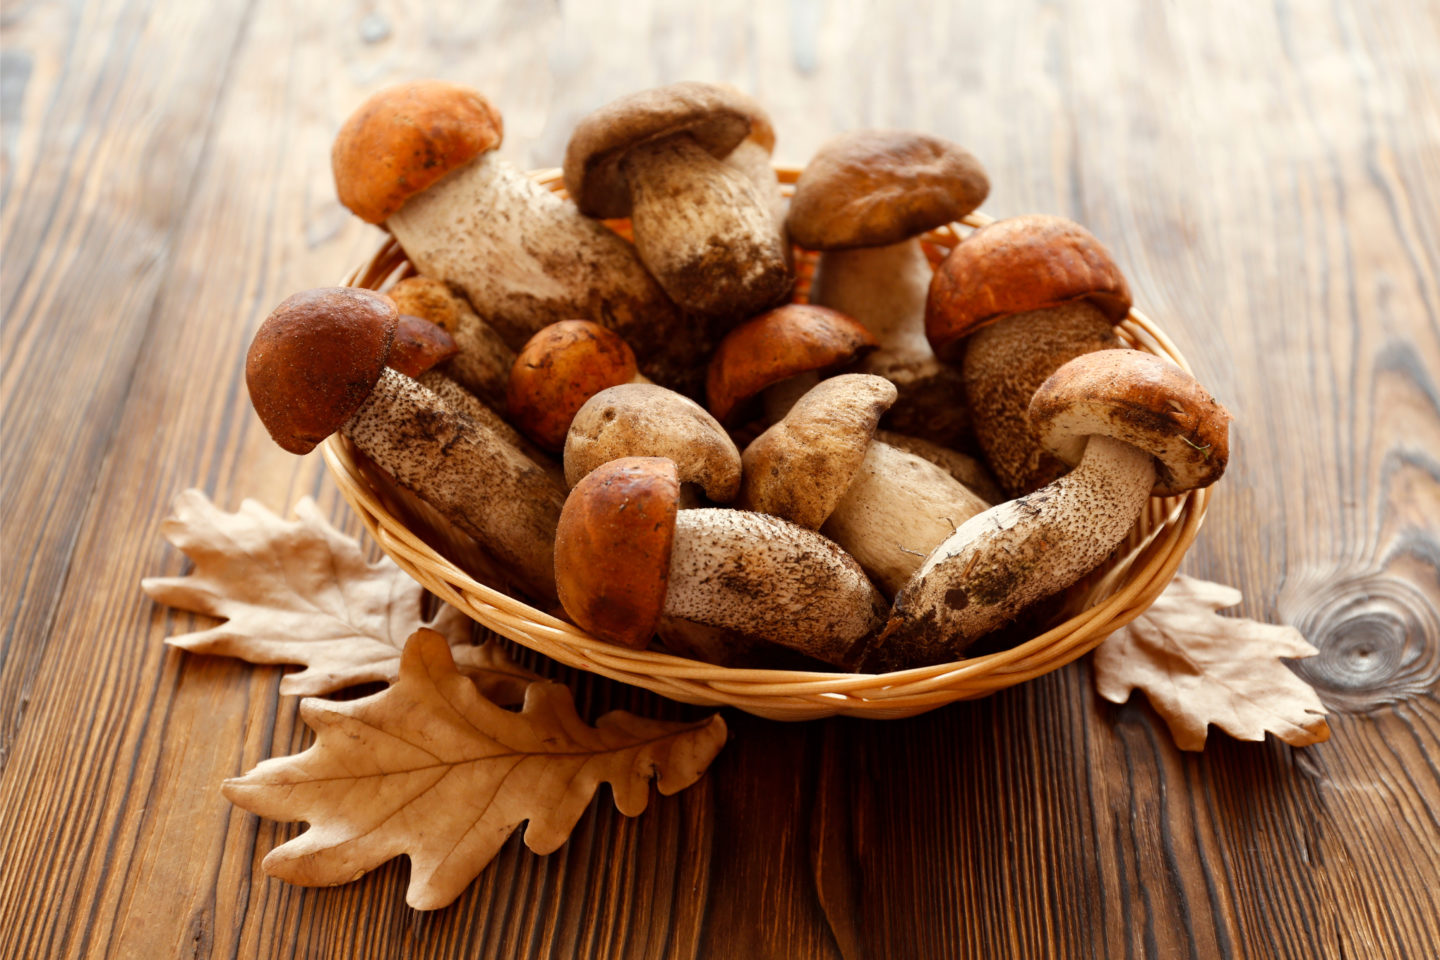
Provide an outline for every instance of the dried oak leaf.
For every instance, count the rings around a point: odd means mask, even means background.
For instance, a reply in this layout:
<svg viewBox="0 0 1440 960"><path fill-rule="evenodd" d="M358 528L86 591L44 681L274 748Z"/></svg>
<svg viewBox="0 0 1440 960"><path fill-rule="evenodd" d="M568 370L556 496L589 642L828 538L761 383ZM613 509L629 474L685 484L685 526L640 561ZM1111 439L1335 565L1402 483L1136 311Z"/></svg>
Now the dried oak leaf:
<svg viewBox="0 0 1440 960"><path fill-rule="evenodd" d="M485 700L455 668L445 638L422 628L406 643L396 684L371 697L339 703L307 698L300 704L301 718L317 732L314 745L297 755L266 760L244 776L226 781L222 791L234 804L273 820L310 822L310 829L270 852L262 864L268 874L302 886L346 884L395 856L407 854L413 866L406 901L416 909L435 909L450 904L494 856L511 833L526 819L525 843L536 853L551 853L565 841L600 783L610 782L617 809L632 817L645 809L652 777L662 794L671 794L696 782L726 740L726 726L718 715L693 723L651 721L618 710L603 716L593 728L580 721L567 688L551 681L531 683L518 714Z"/></svg>
<svg viewBox="0 0 1440 960"><path fill-rule="evenodd" d="M1093 654L1097 691L1107 700L1123 704L1135 688L1143 689L1170 729L1176 744L1183 750L1202 750L1211 722L1238 739L1260 741L1269 731L1294 747L1327 741L1330 734L1321 701L1315 691L1282 663L1280 658L1303 658L1319 653L1294 628L1220 615L1215 611L1241 603L1242 594L1235 588L1179 574L1147 611L1103 642Z"/></svg>
<svg viewBox="0 0 1440 960"><path fill-rule="evenodd" d="M371 564L356 541L330 526L309 497L295 504L295 521L286 521L251 499L244 501L236 514L220 510L200 491L192 489L177 495L173 514L162 523L162 534L195 562L189 576L145 578L141 588L156 601L186 611L226 619L209 629L166 638L169 644L198 653L230 656L261 664L301 664L306 669L283 676L279 692L288 695L320 695L363 683L395 680L402 644L416 628L428 625L449 637L460 669L472 676L490 698L506 704L519 703L535 675L511 662L498 644L470 644L468 619L457 609L444 604L429 624L420 617L423 588L387 558Z"/></svg>

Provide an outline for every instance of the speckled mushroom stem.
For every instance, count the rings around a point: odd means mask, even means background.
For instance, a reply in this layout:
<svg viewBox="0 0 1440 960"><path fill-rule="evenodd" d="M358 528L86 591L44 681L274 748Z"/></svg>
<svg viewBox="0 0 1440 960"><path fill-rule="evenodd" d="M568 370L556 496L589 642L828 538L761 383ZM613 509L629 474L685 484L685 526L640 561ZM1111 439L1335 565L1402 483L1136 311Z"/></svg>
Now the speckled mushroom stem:
<svg viewBox="0 0 1440 960"><path fill-rule="evenodd" d="M547 472L487 428L449 406L434 393L405 375L387 368L365 402L340 429L361 451L400 483L428 502L505 564L539 600L555 599L553 543L565 492Z"/></svg>
<svg viewBox="0 0 1440 960"><path fill-rule="evenodd" d="M970 418L959 371L938 361L925 334L925 306L934 272L917 237L890 245L825 251L820 255L811 288L810 302L834 308L859 320L881 344L856 364L853 370L885 377L897 386L898 398L884 420L891 429L950 446L971 444Z"/></svg>
<svg viewBox="0 0 1440 960"><path fill-rule="evenodd" d="M788 204L780 188L779 178L773 165L770 151L753 138L747 138L721 161L744 174L752 183L769 210L778 228L782 229L788 210ZM788 256L788 243L786 249Z"/></svg>
<svg viewBox="0 0 1440 960"><path fill-rule="evenodd" d="M854 560L829 539L776 517L739 510L708 508L678 511L663 615L772 642L849 670L863 658L884 617L885 601Z"/></svg>
<svg viewBox="0 0 1440 960"><path fill-rule="evenodd" d="M583 216L572 206L507 163L487 152L410 199L385 222L419 271L459 286L477 312L516 350L543 327L563 319L586 318L614 330L634 349L644 371L656 381L693 394L699 387L694 357L705 354L703 325L686 322L637 258L635 250L602 224Z"/></svg>
<svg viewBox="0 0 1440 960"><path fill-rule="evenodd" d="M890 620L880 642L876 657L887 666L915 665L953 659L978 638L1011 620L1025 607L1068 586L1102 562L1131 529L1147 502L1157 477L1153 456L1125 442L1098 435L1090 437L1079 465L1068 474L1033 493L996 506L971 518L930 553L908 585L897 595Z"/></svg>
<svg viewBox="0 0 1440 960"><path fill-rule="evenodd" d="M630 186L632 227L637 251L673 300L696 313L747 318L784 299L794 281L786 261L784 243L768 204L748 177L714 157L686 134L662 139L631 148L622 162Z"/></svg>
<svg viewBox="0 0 1440 960"><path fill-rule="evenodd" d="M495 434L548 473L558 486L565 486L562 466L530 441L458 381L439 369L432 369L415 378L418 383L431 391L454 410L467 416Z"/></svg>

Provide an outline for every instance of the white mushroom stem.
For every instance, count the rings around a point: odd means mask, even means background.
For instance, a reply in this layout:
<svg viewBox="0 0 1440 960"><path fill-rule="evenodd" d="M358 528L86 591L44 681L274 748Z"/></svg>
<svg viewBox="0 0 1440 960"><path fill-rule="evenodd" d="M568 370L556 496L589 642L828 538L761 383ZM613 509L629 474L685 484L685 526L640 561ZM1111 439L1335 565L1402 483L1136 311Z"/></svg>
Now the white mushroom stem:
<svg viewBox="0 0 1440 960"><path fill-rule="evenodd" d="M468 391L488 404L504 408L507 385L516 354L504 341L496 330L472 312L461 313L451 332L459 352L444 364L444 371Z"/></svg>
<svg viewBox="0 0 1440 960"><path fill-rule="evenodd" d="M632 347L649 373L662 382L673 383L692 368L702 349L697 324L681 323L674 308L628 244L602 224L581 215L574 205L544 188L491 152L461 167L411 199L385 222L419 272L458 286L481 317L492 325L512 349L519 349L536 331L563 319L586 318L614 330Z"/></svg>
<svg viewBox="0 0 1440 960"><path fill-rule="evenodd" d="M1104 560L1131 529L1148 500L1157 475L1152 455L1121 441L1098 435L1090 437L1079 465L1068 474L1033 493L999 505L971 518L931 553L896 599L880 657L887 663L926 663L953 657L978 638L1013 619L1024 608L1069 586Z"/></svg>
<svg viewBox="0 0 1440 960"><path fill-rule="evenodd" d="M872 442L850 486L820 530L834 540L858 561L886 595L891 597L902 588L934 549L968 520L990 506L938 466L882 442Z"/></svg>
<svg viewBox="0 0 1440 960"><path fill-rule="evenodd" d="M781 191L778 176L772 162L771 153L755 139L746 137L722 162L741 172L752 182L771 213L777 225L782 228L788 212L788 203Z"/></svg>
<svg viewBox="0 0 1440 960"><path fill-rule="evenodd" d="M565 492L548 473L489 429L449 406L430 390L394 370L386 369L367 400L341 429L381 469L436 508L463 531L478 540L542 600L555 598L553 543Z"/></svg>
<svg viewBox="0 0 1440 960"><path fill-rule="evenodd" d="M622 164L630 188L632 229L638 254L671 298L686 308L706 315L750 316L781 299L792 283L779 230L767 203L748 177L717 159L685 134L631 147Z"/></svg>
<svg viewBox="0 0 1440 960"><path fill-rule="evenodd" d="M664 614L707 626L721 628L794 649L809 656L846 668L853 668L866 653L870 640L883 620L884 600L855 561L826 537L775 517L739 510L710 508L678 511Z"/></svg>

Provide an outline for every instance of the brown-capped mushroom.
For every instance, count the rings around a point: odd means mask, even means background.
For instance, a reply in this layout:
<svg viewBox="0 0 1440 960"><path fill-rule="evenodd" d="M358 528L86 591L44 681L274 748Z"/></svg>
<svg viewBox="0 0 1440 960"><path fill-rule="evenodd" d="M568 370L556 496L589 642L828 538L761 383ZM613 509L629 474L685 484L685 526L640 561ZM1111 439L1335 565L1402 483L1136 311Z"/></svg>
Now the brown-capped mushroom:
<svg viewBox="0 0 1440 960"><path fill-rule="evenodd" d="M929 552L971 516L987 508L987 504L938 466L873 438L878 420L896 397L896 388L888 380L869 374L844 374L821 382L797 401L787 415L745 448L743 455L741 507L781 517L825 534L851 554L888 597L904 585Z"/></svg>
<svg viewBox="0 0 1440 960"><path fill-rule="evenodd" d="M623 339L600 325L582 320L568 320L550 325L535 334L521 349L512 368L507 394L507 405L510 421L542 447L553 452L562 452L573 417L588 400L602 390L622 383L648 382L638 371L635 356Z"/></svg>
<svg viewBox="0 0 1440 960"><path fill-rule="evenodd" d="M640 648L647 643L662 615L783 646L848 669L863 659L884 612L884 601L853 559L826 537L774 517L725 508L678 510L679 480L673 463L665 458L631 458L609 461L579 481L565 503L555 549L556 573L562 605L576 623L599 638Z"/></svg>
<svg viewBox="0 0 1440 960"><path fill-rule="evenodd" d="M1044 382L1031 401L1029 412L1044 446L1076 467L1049 485L972 517L931 553L896 598L890 621L875 656L875 665L888 669L942 661L959 656L974 640L1006 623L1028 606L1069 586L1104 560L1131 529L1151 495L1169 495L1209 485L1221 476L1228 460L1228 412L1185 371L1151 354L1124 349L1092 352L1069 361Z"/></svg>
<svg viewBox="0 0 1440 960"><path fill-rule="evenodd" d="M707 373L708 410L723 424L730 428L749 420L754 412L751 401L763 396L765 418L772 422L781 418L797 398L809 390L823 375L845 367L877 346L876 338L857 321L833 309L803 304L788 304L748 320L727 334L712 356Z"/></svg>
<svg viewBox="0 0 1440 960"><path fill-rule="evenodd" d="M672 299L683 308L705 316L749 316L785 298L793 283L781 235L767 202L746 175L720 161L747 137L753 124L744 102L723 86L686 81L634 94L602 106L578 123L566 148L564 182L582 213L599 218L630 217L638 255Z"/></svg>
<svg viewBox="0 0 1440 960"><path fill-rule="evenodd" d="M496 330L478 316L467 301L444 283L429 277L415 275L401 280L387 291L403 315L417 316L437 325L451 335L457 345L457 354L444 362L443 372L494 410L505 410L506 390L516 355Z"/></svg>
<svg viewBox="0 0 1440 960"><path fill-rule="evenodd" d="M809 302L831 307L856 318L876 336L880 347L860 361L855 370L885 377L895 383L900 393L885 422L897 431L956 447L970 442L969 418L958 370L938 361L925 336L925 307L933 271L918 238L927 231L960 219L977 208L988 194L989 182L978 160L965 148L935 137L903 131L867 130L843 134L823 144L797 180L787 222L790 235L801 247L822 251L810 289Z"/></svg>
<svg viewBox="0 0 1440 960"><path fill-rule="evenodd" d="M1083 226L1059 217L1032 215L996 221L978 230L955 247L935 273L927 303L926 331L939 358L955 363L963 351L962 376L975 434L1000 484L1012 497L1037 488L1064 473L1066 465L1044 451L1029 430L1025 414L1035 389L1065 362L1084 353L1122 346L1113 328L1127 316L1131 301L1127 284L1104 246Z"/></svg>
<svg viewBox="0 0 1440 960"><path fill-rule="evenodd" d="M411 378L387 367L399 316L389 297L353 287L305 291L287 299L260 325L247 356L246 381L254 407L271 436L285 450L302 455L337 430L394 479L440 511L460 529L485 544L539 600L555 596L551 547L565 493L543 470L493 432L458 411Z"/></svg>
<svg viewBox="0 0 1440 960"><path fill-rule="evenodd" d="M337 136L331 157L339 199L361 218L390 230L420 273L455 285L513 349L550 322L585 317L615 330L638 351L643 369L658 381L690 391L696 390L694 358L704 352L706 333L699 325L684 320L638 259L633 246L496 156L503 129L499 112L481 93L467 87L435 80L422 80L390 86L374 94L351 115Z"/></svg>
<svg viewBox="0 0 1440 960"><path fill-rule="evenodd" d="M571 487L603 463L627 457L666 457L675 463L682 484L695 484L704 491L704 496L715 503L729 503L738 494L741 480L741 455L723 427L703 408L685 396L653 384L632 383L611 387L595 394L582 406L571 423L564 450L564 466L567 482Z"/></svg>

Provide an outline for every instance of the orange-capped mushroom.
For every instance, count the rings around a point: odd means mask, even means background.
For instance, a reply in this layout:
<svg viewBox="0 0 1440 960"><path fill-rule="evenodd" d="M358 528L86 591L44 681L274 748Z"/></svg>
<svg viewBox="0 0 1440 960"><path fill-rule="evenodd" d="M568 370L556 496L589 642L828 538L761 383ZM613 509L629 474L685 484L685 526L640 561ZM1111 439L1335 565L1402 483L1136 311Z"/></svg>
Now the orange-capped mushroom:
<svg viewBox="0 0 1440 960"><path fill-rule="evenodd" d="M507 406L511 422L543 448L557 453L564 448L566 437L576 413L590 398L606 388L639 380L635 356L623 339L605 328L585 320L566 320L543 328L523 346L512 369L507 394Z"/></svg>

